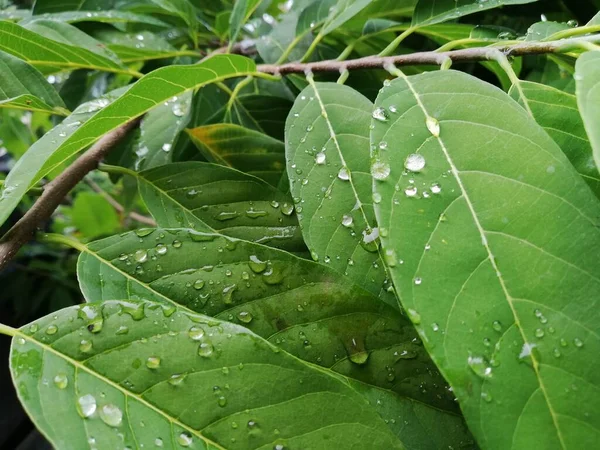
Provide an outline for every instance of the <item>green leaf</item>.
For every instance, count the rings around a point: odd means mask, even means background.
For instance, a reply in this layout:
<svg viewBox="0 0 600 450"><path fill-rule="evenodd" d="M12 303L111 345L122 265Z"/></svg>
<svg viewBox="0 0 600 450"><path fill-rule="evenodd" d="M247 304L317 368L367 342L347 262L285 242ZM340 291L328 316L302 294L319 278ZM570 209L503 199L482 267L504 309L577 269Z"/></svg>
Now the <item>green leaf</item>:
<svg viewBox="0 0 600 450"><path fill-rule="evenodd" d="M373 181L374 194L381 197L375 208L380 227L390 230L382 239L382 247L397 260L404 259L404 265L387 263L400 298L435 362L452 386L471 430L482 448L497 449L563 448L574 449L593 447L597 439L598 419L591 412L600 407L599 326L597 300L600 296L600 265L596 264L600 248L600 204L552 139L530 118L526 111L499 89L458 71L439 71L396 80L379 95L376 107L396 110L387 121L373 121L372 144L385 140L393 144L387 149L373 152L375 161L391 169L387 178Z"/></svg>
<svg viewBox="0 0 600 450"><path fill-rule="evenodd" d="M151 2L159 6L165 10L177 16L183 20L188 27L188 33L195 47L197 47L198 40L197 33L199 23L196 10L192 4L187 0L151 0Z"/></svg>
<svg viewBox="0 0 600 450"><path fill-rule="evenodd" d="M114 30L103 30L95 31L94 37L107 44L108 48L117 55L122 62L126 63L171 58L182 55L200 55L194 52L178 50L161 37L153 33L145 31L134 33L124 33Z"/></svg>
<svg viewBox="0 0 600 450"><path fill-rule="evenodd" d="M326 35L340 27L359 13L370 4L374 0L338 0L330 14L320 33L322 35Z"/></svg>
<svg viewBox="0 0 600 450"><path fill-rule="evenodd" d="M111 234L118 231L120 224L118 216L114 208L101 196L97 194L89 192L80 192L76 197L71 210L71 216L74 224L84 237L89 239Z"/></svg>
<svg viewBox="0 0 600 450"><path fill-rule="evenodd" d="M315 448L324 444L346 449L358 440L368 442L378 448L403 449L401 444L374 409L341 378L304 363L273 346L242 327L202 316L160 308L157 304L106 302L68 308L39 320L20 330L11 347L11 371L19 397L33 420L55 447L65 450L87 448L91 443L101 449L154 447L175 448L236 449L267 448L283 445L293 448ZM299 411L319 411L321 420L299 419Z"/></svg>
<svg viewBox="0 0 600 450"><path fill-rule="evenodd" d="M242 28L259 6L262 0L235 0L229 21L230 26L229 30L230 42L230 47L235 43Z"/></svg>
<svg viewBox="0 0 600 450"><path fill-rule="evenodd" d="M4 51L28 62L43 73L55 72L62 70L71 70L84 68L132 75L136 73L118 63L104 56L98 55L87 49L52 40L20 26L6 21L0 21L0 50Z"/></svg>
<svg viewBox="0 0 600 450"><path fill-rule="evenodd" d="M600 174L595 165L591 147L577 105L577 100L575 96L551 87L532 82L520 81L520 88L535 119L547 132L559 146L576 169L596 194L600 198ZM517 89L513 88L510 93L519 103L523 102Z"/></svg>
<svg viewBox="0 0 600 450"><path fill-rule="evenodd" d="M463 16L506 5L514 5L531 3L538 0L419 0L416 5L412 21L412 27L443 22L456 19Z"/></svg>
<svg viewBox="0 0 600 450"><path fill-rule="evenodd" d="M201 162L183 162L171 164L140 172L137 176L140 193L150 212L161 227L186 227L206 231L217 231L223 234L297 252L306 251L298 226L291 198L257 178L229 168Z"/></svg>
<svg viewBox="0 0 600 450"><path fill-rule="evenodd" d="M0 108L13 108L46 112L62 115L68 114L64 103L56 91L54 87L49 84L41 73L27 63L9 54L0 51L0 86L2 87L0 91Z"/></svg>
<svg viewBox="0 0 600 450"><path fill-rule="evenodd" d="M328 371L348 377L363 385L361 392L375 405L386 404L387 409L393 404L400 408L393 412L378 406L386 418L393 417L405 425L399 433L402 442L406 427L419 436L414 442L405 441L406 448L433 448L427 433L438 435L435 429L419 430L419 421L413 421L414 413L426 423L436 419L446 422L452 436L448 445L469 441L458 417L449 412L455 409L452 396L415 337L413 328L403 316L328 268L274 249L217 235L200 233L189 230L145 229L95 242L84 248L79 263L79 278L87 300L106 298L143 298L184 309L189 309L240 324L288 352Z"/></svg>
<svg viewBox="0 0 600 450"><path fill-rule="evenodd" d="M21 26L40 18L49 20L70 23L93 22L117 24L138 23L163 27L168 27L169 25L160 20L148 15L138 14L126 11L112 10L107 10L103 11L69 11L53 13L49 13L41 15L31 16L19 22Z"/></svg>
<svg viewBox="0 0 600 450"><path fill-rule="evenodd" d="M144 116L140 125L141 134L138 145L137 154L136 170L153 168L171 162L173 157L173 150L182 131L189 123L191 112L192 92L187 92L180 96L175 96L153 109Z"/></svg>
<svg viewBox="0 0 600 450"><path fill-rule="evenodd" d="M577 101L579 108L593 151L596 166L600 171L600 129L598 126L600 119L600 53L596 52L586 52L577 60L575 77L576 81L576 87Z"/></svg>
<svg viewBox="0 0 600 450"><path fill-rule="evenodd" d="M105 10L113 8L115 4L119 0L35 0L33 8L33 14L38 15L48 13L54 13L63 11L96 10Z"/></svg>
<svg viewBox="0 0 600 450"><path fill-rule="evenodd" d="M369 126L373 106L369 100L350 88L336 83L313 83L299 95L286 123L286 154L292 195L296 201L298 218L303 230L304 239L314 259L329 265L367 290L393 304L396 302L387 279L386 271L379 253L379 238L380 230L377 226L372 206L369 146Z"/></svg>
<svg viewBox="0 0 600 450"><path fill-rule="evenodd" d="M285 146L282 142L266 135L234 124L216 124L194 128L187 131L192 141L207 160L225 166L232 167L263 179L273 185L277 185L285 168Z"/></svg>
<svg viewBox="0 0 600 450"><path fill-rule="evenodd" d="M171 66L158 69L146 75L129 88L125 94L107 106L103 106L86 122L79 127L81 120L72 120L79 123L70 128L71 135L61 136L56 127L31 148L24 157L20 159L8 176L2 194L3 201L0 205L0 223L4 222L29 188L40 180L48 173L72 156L93 143L106 133L143 114L171 98L210 83L221 81L228 78L253 74L256 67L253 61L238 55L217 55L199 64L190 66Z"/></svg>
<svg viewBox="0 0 600 450"><path fill-rule="evenodd" d="M313 39L312 35L306 31L297 37L298 20L299 16L296 12L291 11L282 17L281 21L274 26L272 31L256 42L256 47L259 54L265 63L272 64L278 62L284 53L297 39L298 41L293 47L288 56L283 60L288 61L300 60L310 46Z"/></svg>
<svg viewBox="0 0 600 450"><path fill-rule="evenodd" d="M566 23L562 23L550 21L544 21L533 24L531 27L528 28L525 38L525 41L540 41L545 39L560 31L571 28Z"/></svg>

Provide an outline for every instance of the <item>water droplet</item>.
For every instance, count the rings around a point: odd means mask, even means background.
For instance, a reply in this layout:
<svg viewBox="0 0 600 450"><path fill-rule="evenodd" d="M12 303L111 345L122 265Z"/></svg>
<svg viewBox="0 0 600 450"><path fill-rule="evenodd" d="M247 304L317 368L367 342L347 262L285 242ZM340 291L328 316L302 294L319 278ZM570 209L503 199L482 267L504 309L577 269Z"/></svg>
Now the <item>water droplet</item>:
<svg viewBox="0 0 600 450"><path fill-rule="evenodd" d="M160 358L156 357L148 357L146 361L146 366L150 369L158 369L160 366L161 361Z"/></svg>
<svg viewBox="0 0 600 450"><path fill-rule="evenodd" d="M233 294L236 289L237 289L237 285L235 284L231 284L233 285L226 286L222 291L222 295L223 303L227 305L232 304L233 302Z"/></svg>
<svg viewBox="0 0 600 450"><path fill-rule="evenodd" d="M389 120L387 112L383 109L383 108L379 107L373 111L372 115L373 119L377 120L381 122L386 122Z"/></svg>
<svg viewBox="0 0 600 450"><path fill-rule="evenodd" d="M166 254L168 250L168 247L165 245L161 243L160 243L156 246L156 250L157 254L162 255Z"/></svg>
<svg viewBox="0 0 600 450"><path fill-rule="evenodd" d="M418 190L416 186L408 186L404 191L405 195L410 198L415 197L417 196Z"/></svg>
<svg viewBox="0 0 600 450"><path fill-rule="evenodd" d="M532 344L525 342L518 357L520 358L518 359L524 359L529 357L537 346L536 344Z"/></svg>
<svg viewBox="0 0 600 450"><path fill-rule="evenodd" d="M31 324L29 328L29 333L32 334L36 333L39 329L39 328L38 324L34 324L36 323L32 324Z"/></svg>
<svg viewBox="0 0 600 450"><path fill-rule="evenodd" d="M388 143L385 141L381 141L379 144L379 149L384 150L388 148Z"/></svg>
<svg viewBox="0 0 600 450"><path fill-rule="evenodd" d="M54 335L58 331L58 327L55 325L49 325L46 329L45 333L48 335Z"/></svg>
<svg viewBox="0 0 600 450"><path fill-rule="evenodd" d="M361 246L366 250L373 253L378 251L379 245L379 228L374 228L372 229L367 229L362 232L363 237L361 241Z"/></svg>
<svg viewBox="0 0 600 450"><path fill-rule="evenodd" d="M177 386L181 385L184 380L186 375L184 374L174 374L169 378L168 383L173 386Z"/></svg>
<svg viewBox="0 0 600 450"><path fill-rule="evenodd" d="M414 325L419 325L421 322L421 316L416 310L409 308L406 310L408 316L412 323L416 324Z"/></svg>
<svg viewBox="0 0 600 450"><path fill-rule="evenodd" d="M577 27L578 25L578 21L573 19L568 21L567 20L567 25L570 27Z"/></svg>
<svg viewBox="0 0 600 450"><path fill-rule="evenodd" d="M237 315L238 319L242 322L248 324L246 323L250 323L253 319L253 317L251 313L246 311L240 311Z"/></svg>
<svg viewBox="0 0 600 450"><path fill-rule="evenodd" d="M117 335L123 335L128 334L129 330L129 328L128 327L123 325L124 326L120 326L115 333Z"/></svg>
<svg viewBox="0 0 600 450"><path fill-rule="evenodd" d="M559 349L558 348L554 348L553 353L553 355L557 358L559 358L561 355L561 353Z"/></svg>
<svg viewBox="0 0 600 450"><path fill-rule="evenodd" d="M54 378L54 384L60 389L65 389L68 385L68 379L65 373L58 373Z"/></svg>
<svg viewBox="0 0 600 450"><path fill-rule="evenodd" d="M493 401L491 394L487 392L483 392L481 393L481 397L485 402L489 403Z"/></svg>
<svg viewBox="0 0 600 450"><path fill-rule="evenodd" d="M139 237L143 237L147 236L153 232L155 230L151 228L140 228L135 231L135 234Z"/></svg>
<svg viewBox="0 0 600 450"><path fill-rule="evenodd" d="M155 446L158 447L163 447L163 440L159 438L156 438L154 442Z"/></svg>
<svg viewBox="0 0 600 450"><path fill-rule="evenodd" d="M148 254L146 250L142 249L135 251L134 257L137 262L142 263L146 262L148 258Z"/></svg>
<svg viewBox="0 0 600 450"><path fill-rule="evenodd" d="M437 183L434 183L430 188L432 193L435 194L440 194L442 189L441 190L441 186Z"/></svg>
<svg viewBox="0 0 600 450"><path fill-rule="evenodd" d="M170 152L171 148L172 148L172 144L168 143L164 143L161 148L163 152Z"/></svg>
<svg viewBox="0 0 600 450"><path fill-rule="evenodd" d="M390 167L388 164L381 161L375 161L371 166L371 174L375 180L384 180L388 178L390 174Z"/></svg>
<svg viewBox="0 0 600 450"><path fill-rule="evenodd" d="M395 251L392 249L387 249L385 252L384 256L386 264L390 267L395 267L398 263L398 262Z"/></svg>
<svg viewBox="0 0 600 450"><path fill-rule="evenodd" d="M321 152L320 152L316 154L315 159L316 164L321 165L325 164L326 160L326 156L325 153Z"/></svg>
<svg viewBox="0 0 600 450"><path fill-rule="evenodd" d="M418 277L414 278L414 284L417 285L421 285L422 283L422 278Z"/></svg>
<svg viewBox="0 0 600 450"><path fill-rule="evenodd" d="M392 105L388 107L388 110L393 113L397 113L397 111L398 111L396 106L394 105Z"/></svg>
<svg viewBox="0 0 600 450"><path fill-rule="evenodd" d="M582 348L584 344L582 340L578 338L574 338L573 340L573 344L578 348Z"/></svg>
<svg viewBox="0 0 600 450"><path fill-rule="evenodd" d="M199 290L200 290L204 287L205 283L204 280L200 279L199 279L195 281L193 285L194 289Z"/></svg>
<svg viewBox="0 0 600 450"><path fill-rule="evenodd" d="M201 343L198 349L198 354L203 357L210 357L212 354L214 349L212 344L209 342L205 342Z"/></svg>
<svg viewBox="0 0 600 450"><path fill-rule="evenodd" d="M539 328L538 327L535 331L535 335L537 338L541 338L544 337L545 334L543 329Z"/></svg>
<svg viewBox="0 0 600 450"><path fill-rule="evenodd" d="M261 273L265 271L267 267L267 262L265 261L260 260L256 255L251 255L249 259L248 265L251 270L255 273Z"/></svg>
<svg viewBox="0 0 600 450"><path fill-rule="evenodd" d="M202 339L205 333L203 329L199 327L195 326L194 326L189 329L188 334L188 336L193 340L197 340L195 341Z"/></svg>
<svg viewBox="0 0 600 450"><path fill-rule="evenodd" d="M112 427L116 427L120 426L122 422L123 414L120 408L113 404L107 404L100 407L99 415L102 421L108 425Z"/></svg>
<svg viewBox="0 0 600 450"><path fill-rule="evenodd" d="M502 330L502 326L500 322L496 320L496 321L493 322L492 327L494 330L500 332Z"/></svg>
<svg viewBox="0 0 600 450"><path fill-rule="evenodd" d="M178 240L174 240L172 243L173 247L177 249L182 247L182 242Z"/></svg>
<svg viewBox="0 0 600 450"><path fill-rule="evenodd" d="M344 227L351 227L353 223L353 219L352 216L348 215L344 215L341 222Z"/></svg>
<svg viewBox="0 0 600 450"><path fill-rule="evenodd" d="M436 323L432 323L432 330L435 332L439 331L439 325Z"/></svg>
<svg viewBox="0 0 600 450"><path fill-rule="evenodd" d="M178 435L177 439L177 443L183 447L189 447L192 443L193 442L192 438L190 434L186 432L183 432Z"/></svg>
<svg viewBox="0 0 600 450"><path fill-rule="evenodd" d="M424 168L426 163L425 159L422 155L415 153L408 155L405 161L404 166L407 170L414 172L420 172Z"/></svg>
<svg viewBox="0 0 600 450"><path fill-rule="evenodd" d="M474 374L481 378L488 378L492 376L492 369L489 365L484 359L483 357L469 356L467 360L467 364Z"/></svg>
<svg viewBox="0 0 600 450"><path fill-rule="evenodd" d="M289 216L292 215L292 214L294 210L294 206L291 204L287 203L283 203L280 209L283 215Z"/></svg>
<svg viewBox="0 0 600 450"><path fill-rule="evenodd" d="M426 124L427 128L431 134L435 137L439 137L440 131L440 126L438 120L430 116L429 115L426 119Z"/></svg>
<svg viewBox="0 0 600 450"><path fill-rule="evenodd" d="M92 347L92 342L87 340L81 340L79 347L79 350L84 353L91 351Z"/></svg>
<svg viewBox="0 0 600 450"><path fill-rule="evenodd" d="M343 167L339 170L338 174L338 178L344 181L346 181L350 180L350 174L347 168Z"/></svg>
<svg viewBox="0 0 600 450"><path fill-rule="evenodd" d="M77 408L80 415L84 418L88 418L92 416L95 412L97 407L96 400L94 396L90 394L88 394L78 398L77 403Z"/></svg>

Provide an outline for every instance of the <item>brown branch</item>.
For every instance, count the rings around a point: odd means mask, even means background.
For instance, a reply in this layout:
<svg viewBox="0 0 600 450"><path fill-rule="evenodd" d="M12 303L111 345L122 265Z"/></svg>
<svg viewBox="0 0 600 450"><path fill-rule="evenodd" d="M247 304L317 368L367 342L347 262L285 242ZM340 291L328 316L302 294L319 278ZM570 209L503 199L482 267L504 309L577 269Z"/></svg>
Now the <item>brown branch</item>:
<svg viewBox="0 0 600 450"><path fill-rule="evenodd" d="M40 225L48 220L67 194L83 179L85 175L96 168L101 160L124 138L127 133L139 123L139 118L127 123L105 135L58 176L44 187L44 191L34 204L23 216L4 236L0 241L0 270L2 270L24 244L31 240Z"/></svg>
<svg viewBox="0 0 600 450"><path fill-rule="evenodd" d="M265 73L283 75L293 73L318 72L340 72L346 70L371 69L382 69L389 65L400 66L431 65L440 65L449 59L454 63L485 61L493 60L495 55L501 52L507 57L516 56L534 55L563 52L569 49L577 49L584 42L600 41L600 35L593 35L579 38L565 39L556 41L540 42L527 42L501 47L480 47L441 52L433 51L391 56L387 57L371 56L350 60L341 61L337 60L327 60L318 62L304 63L293 62L280 65L263 64L258 66L258 71Z"/></svg>
<svg viewBox="0 0 600 450"><path fill-rule="evenodd" d="M96 183L92 180L87 179L86 182L95 192L99 194L121 215L125 213L125 208L115 199L111 195L106 192ZM143 215L133 211L131 211L127 214L130 218L136 221L155 228L157 224L155 220L150 217Z"/></svg>

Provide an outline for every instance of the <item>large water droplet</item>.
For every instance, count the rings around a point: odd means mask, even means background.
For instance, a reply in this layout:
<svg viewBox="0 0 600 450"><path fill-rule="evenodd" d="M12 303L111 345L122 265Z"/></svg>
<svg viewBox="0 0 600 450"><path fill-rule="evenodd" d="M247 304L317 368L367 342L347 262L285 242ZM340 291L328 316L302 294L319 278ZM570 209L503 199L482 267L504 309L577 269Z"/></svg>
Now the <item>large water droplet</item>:
<svg viewBox="0 0 600 450"><path fill-rule="evenodd" d="M261 273L265 271L267 267L267 262L265 261L260 260L256 255L251 255L249 258L248 266L249 266L251 270L255 273Z"/></svg>
<svg viewBox="0 0 600 450"><path fill-rule="evenodd" d="M426 163L425 159L422 155L415 153L408 155L405 161L404 166L407 170L414 172L419 172L425 167Z"/></svg>
<svg viewBox="0 0 600 450"><path fill-rule="evenodd" d="M209 342L202 342L199 347L198 350L198 354L203 357L210 357L212 354L214 350L213 345Z"/></svg>
<svg viewBox="0 0 600 450"><path fill-rule="evenodd" d="M233 303L233 294L236 289L237 289L237 285L236 284L232 284L223 288L222 292L222 296L223 302L224 304L228 305Z"/></svg>
<svg viewBox="0 0 600 450"><path fill-rule="evenodd" d="M387 112L383 108L379 107L373 111L372 115L373 119L377 120L381 122L386 122L389 120Z"/></svg>
<svg viewBox="0 0 600 450"><path fill-rule="evenodd" d="M371 229L367 229L363 231L363 237L361 241L361 246L366 250L373 253L378 251L379 245L379 228L373 228Z"/></svg>
<svg viewBox="0 0 600 450"><path fill-rule="evenodd" d="M95 412L97 407L96 400L94 396L90 394L88 394L78 398L77 403L77 408L80 415L84 418L88 418L92 416Z"/></svg>
<svg viewBox="0 0 600 450"><path fill-rule="evenodd" d="M135 252L134 257L137 262L142 263L146 262L148 258L148 254L146 250L142 249L140 249Z"/></svg>
<svg viewBox="0 0 600 450"><path fill-rule="evenodd" d="M351 227L353 223L353 219L352 216L348 215L344 215L341 222L344 227Z"/></svg>
<svg viewBox="0 0 600 450"><path fill-rule="evenodd" d="M45 333L48 335L53 335L57 333L58 329L59 328L55 325L49 325L46 329Z"/></svg>
<svg viewBox="0 0 600 450"><path fill-rule="evenodd" d="M79 350L84 353L91 351L92 347L92 342L87 340L81 340L79 347Z"/></svg>
<svg viewBox="0 0 600 450"><path fill-rule="evenodd" d="M326 160L326 156L325 153L321 152L320 152L316 154L315 160L316 164L321 165L325 164Z"/></svg>
<svg viewBox="0 0 600 450"><path fill-rule="evenodd" d="M189 447L192 443L193 442L192 438L190 434L186 432L183 432L178 435L177 439L177 443L183 447Z"/></svg>
<svg viewBox="0 0 600 450"><path fill-rule="evenodd" d="M467 364L474 374L481 378L488 378L492 376L492 369L487 362L483 357L473 356L469 356L467 360Z"/></svg>
<svg viewBox="0 0 600 450"><path fill-rule="evenodd" d="M435 137L439 137L440 131L440 126L438 120L430 116L429 115L426 119L426 124L427 128L431 134Z"/></svg>
<svg viewBox="0 0 600 450"><path fill-rule="evenodd" d="M246 311L240 311L237 315L238 319L242 322L248 324L246 323L250 323L253 319L253 317L251 313Z"/></svg>
<svg viewBox="0 0 600 450"><path fill-rule="evenodd" d="M146 361L146 366L150 369L158 369L160 366L161 361L160 358L156 357L148 357Z"/></svg>
<svg viewBox="0 0 600 450"><path fill-rule="evenodd" d="M54 378L54 384L60 389L65 389L68 385L68 379L65 373L58 373Z"/></svg>
<svg viewBox="0 0 600 450"><path fill-rule="evenodd" d="M346 181L350 180L350 174L347 168L343 167L339 170L338 174L338 178L344 181Z"/></svg>
<svg viewBox="0 0 600 450"><path fill-rule="evenodd" d="M205 332L202 328L196 326L192 326L189 330L188 332L188 336L193 340L200 340L204 336Z"/></svg>
<svg viewBox="0 0 600 450"><path fill-rule="evenodd" d="M421 317L419 313L415 310L411 308L407 308L406 312L409 318L415 325L419 325L421 322Z"/></svg>
<svg viewBox="0 0 600 450"><path fill-rule="evenodd" d="M204 280L200 279L199 279L195 281L193 285L194 289L199 290L200 290L204 287L205 283Z"/></svg>
<svg viewBox="0 0 600 450"><path fill-rule="evenodd" d="M147 236L153 232L155 230L152 228L140 228L135 231L135 234L139 237L143 237Z"/></svg>
<svg viewBox="0 0 600 450"><path fill-rule="evenodd" d="M122 422L123 414L120 408L113 404L107 404L100 407L99 415L102 421L108 425L112 427L116 427L120 426Z"/></svg>
<svg viewBox="0 0 600 450"><path fill-rule="evenodd" d="M390 174L390 167L388 164L381 161L375 161L371 166L371 174L375 180L384 180L388 178Z"/></svg>

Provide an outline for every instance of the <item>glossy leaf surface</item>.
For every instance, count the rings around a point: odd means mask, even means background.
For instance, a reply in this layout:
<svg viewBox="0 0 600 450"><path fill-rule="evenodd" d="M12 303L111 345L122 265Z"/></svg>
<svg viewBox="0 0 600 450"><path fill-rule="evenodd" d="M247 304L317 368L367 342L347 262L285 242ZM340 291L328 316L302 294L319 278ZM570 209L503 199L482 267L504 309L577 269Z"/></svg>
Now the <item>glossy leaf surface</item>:
<svg viewBox="0 0 600 450"><path fill-rule="evenodd" d="M513 5L531 3L538 0L419 0L416 4L412 21L412 26L418 26L443 22L456 19L462 16L475 13L505 5Z"/></svg>
<svg viewBox="0 0 600 450"><path fill-rule="evenodd" d="M454 389L470 427L483 449L571 448L576 449L595 445L600 422L591 411L600 406L599 332L600 265L595 263L600 250L600 204L552 139L528 115L526 111L495 87L460 72L442 71L398 79L385 88L376 102L377 107L397 110L384 122L373 121L372 142L394 142L388 149L373 152L375 160L390 167L389 177L373 182L374 193L382 198L375 208L380 226L390 230L382 239L383 248L394 257L388 264L398 294L433 358Z"/></svg>
<svg viewBox="0 0 600 450"><path fill-rule="evenodd" d="M593 151L597 169L600 171L600 130L598 126L600 119L600 54L597 52L585 52L576 63L576 78L577 100L581 115L583 119Z"/></svg>

